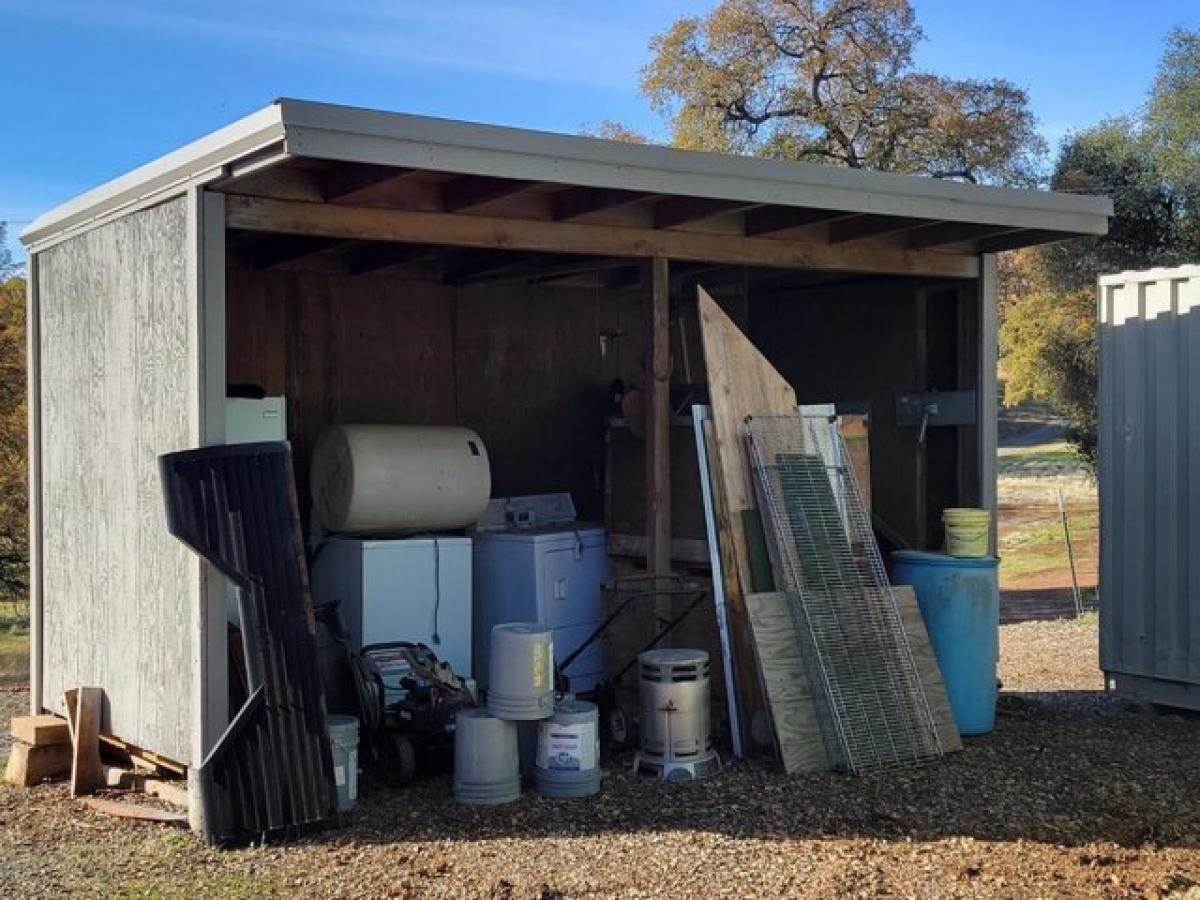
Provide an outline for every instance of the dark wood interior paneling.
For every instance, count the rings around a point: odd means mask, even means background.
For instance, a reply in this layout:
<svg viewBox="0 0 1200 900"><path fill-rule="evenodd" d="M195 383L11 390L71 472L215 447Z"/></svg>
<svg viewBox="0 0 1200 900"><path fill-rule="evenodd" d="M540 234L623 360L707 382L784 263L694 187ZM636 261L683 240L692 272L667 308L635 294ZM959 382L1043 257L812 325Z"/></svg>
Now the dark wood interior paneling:
<svg viewBox="0 0 1200 900"><path fill-rule="evenodd" d="M792 384L801 403L869 403L870 418L871 485L873 512L914 546L936 546L941 534L929 527L943 506L959 503L958 438L955 428L929 429L927 457L917 447L918 429L896 426L896 394L933 388L953 389L959 386L957 290L925 291L925 302L920 301L921 286L916 280L878 279L843 285L821 286L750 296L750 332L753 340Z"/></svg>
<svg viewBox="0 0 1200 900"><path fill-rule="evenodd" d="M302 506L308 507L308 467L313 441L329 423L463 424L479 431L491 456L494 496L570 490L582 517L599 520L603 512L604 418L612 412L611 382L641 385L644 376L645 290L585 286L496 282L455 286L400 277L385 269L361 275L285 268L258 270L234 267L227 282L229 382L256 382L272 393L286 393ZM963 490L973 483L974 429L931 429L925 457L917 448L917 429L896 426L895 403L898 392L973 386L974 349L957 346L972 323L972 287L923 288L916 279L872 278L784 290L755 290L752 280L714 278L721 300L796 389L801 403L869 403L873 510L912 544L934 546L940 539L939 511L946 505L977 502ZM695 326L693 288L690 275L672 297L673 382L703 383L705 376Z"/></svg>
<svg viewBox="0 0 1200 900"><path fill-rule="evenodd" d="M252 382L288 397L289 434L293 444L302 506L307 507L307 469L313 444L322 429L333 423L462 424L478 430L491 456L494 496L570 490L582 515L598 519L602 511L603 421L611 409L610 382L619 378L630 384L641 382L643 319L639 292L509 284L454 287L427 281L402 281L384 272L360 276L292 270L257 271L236 268L229 271L227 366L229 383Z"/></svg>

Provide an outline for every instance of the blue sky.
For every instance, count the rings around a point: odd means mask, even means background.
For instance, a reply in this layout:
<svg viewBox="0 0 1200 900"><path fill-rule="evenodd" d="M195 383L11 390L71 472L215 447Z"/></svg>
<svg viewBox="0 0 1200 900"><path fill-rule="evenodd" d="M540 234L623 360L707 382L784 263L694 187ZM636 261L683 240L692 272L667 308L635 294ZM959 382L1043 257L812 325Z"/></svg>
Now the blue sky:
<svg viewBox="0 0 1200 900"><path fill-rule="evenodd" d="M661 127L637 92L638 69L647 59L647 40L678 16L705 11L710 0L439 0L340 0L240 0L0 0L4 45L0 143L0 217L15 233L39 212L284 95L567 132L612 117L650 132ZM927 39L919 49L919 64L949 76L1003 76L1028 89L1043 131L1053 145L1070 131L1141 104L1167 32L1174 24L1200 28L1200 7L1195 0L913 0Z"/></svg>

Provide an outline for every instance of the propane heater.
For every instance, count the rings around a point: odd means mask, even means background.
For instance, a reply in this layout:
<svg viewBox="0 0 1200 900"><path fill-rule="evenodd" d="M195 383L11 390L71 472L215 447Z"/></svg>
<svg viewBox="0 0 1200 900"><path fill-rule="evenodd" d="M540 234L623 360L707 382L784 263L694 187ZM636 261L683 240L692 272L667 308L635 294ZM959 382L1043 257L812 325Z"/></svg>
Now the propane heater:
<svg viewBox="0 0 1200 900"><path fill-rule="evenodd" d="M711 743L709 700L709 657L705 651L685 649L660 649L643 652L639 657L639 688L641 712L641 748L634 758L634 771L652 773L667 781L691 780L716 773L720 768L720 760Z"/></svg>

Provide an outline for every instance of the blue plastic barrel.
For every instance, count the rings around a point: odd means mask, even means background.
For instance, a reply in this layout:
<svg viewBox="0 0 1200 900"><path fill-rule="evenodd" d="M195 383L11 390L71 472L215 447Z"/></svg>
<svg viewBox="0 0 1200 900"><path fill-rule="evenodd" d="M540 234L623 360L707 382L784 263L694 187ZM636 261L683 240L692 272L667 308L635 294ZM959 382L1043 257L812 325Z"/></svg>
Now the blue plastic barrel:
<svg viewBox="0 0 1200 900"><path fill-rule="evenodd" d="M966 735L986 734L994 727L997 686L999 604L997 560L991 557L960 558L938 553L904 550L892 554L894 584L905 584L913 587L946 688L949 702L960 733Z"/></svg>

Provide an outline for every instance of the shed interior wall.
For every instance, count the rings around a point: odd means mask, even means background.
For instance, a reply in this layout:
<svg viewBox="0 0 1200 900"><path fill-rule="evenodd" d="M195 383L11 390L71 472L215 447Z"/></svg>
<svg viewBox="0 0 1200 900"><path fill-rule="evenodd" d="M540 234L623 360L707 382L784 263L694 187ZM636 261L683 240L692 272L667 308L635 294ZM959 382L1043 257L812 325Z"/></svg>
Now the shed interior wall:
<svg viewBox="0 0 1200 900"><path fill-rule="evenodd" d="M516 281L450 285L385 270L359 275L298 266L253 268L231 265L228 274L228 378L231 383L250 382L286 396L302 506L308 505L307 467L315 437L330 423L361 422L465 425L478 430L490 451L494 496L569 490L582 517L598 521L604 510L604 419L614 412L610 384L641 385L645 371L645 289L582 283L530 284ZM931 284L904 278L843 279L843 283L757 291L740 273L720 270L675 282L671 335L674 387L705 381L691 295L696 281L703 282L794 385L802 402L836 401L870 408L873 504L895 535L912 546L935 546L941 539L938 517L944 506L978 501L974 428L929 428L926 450L917 447L918 429L896 425L897 392L975 387L970 325L975 292L970 282Z"/></svg>

